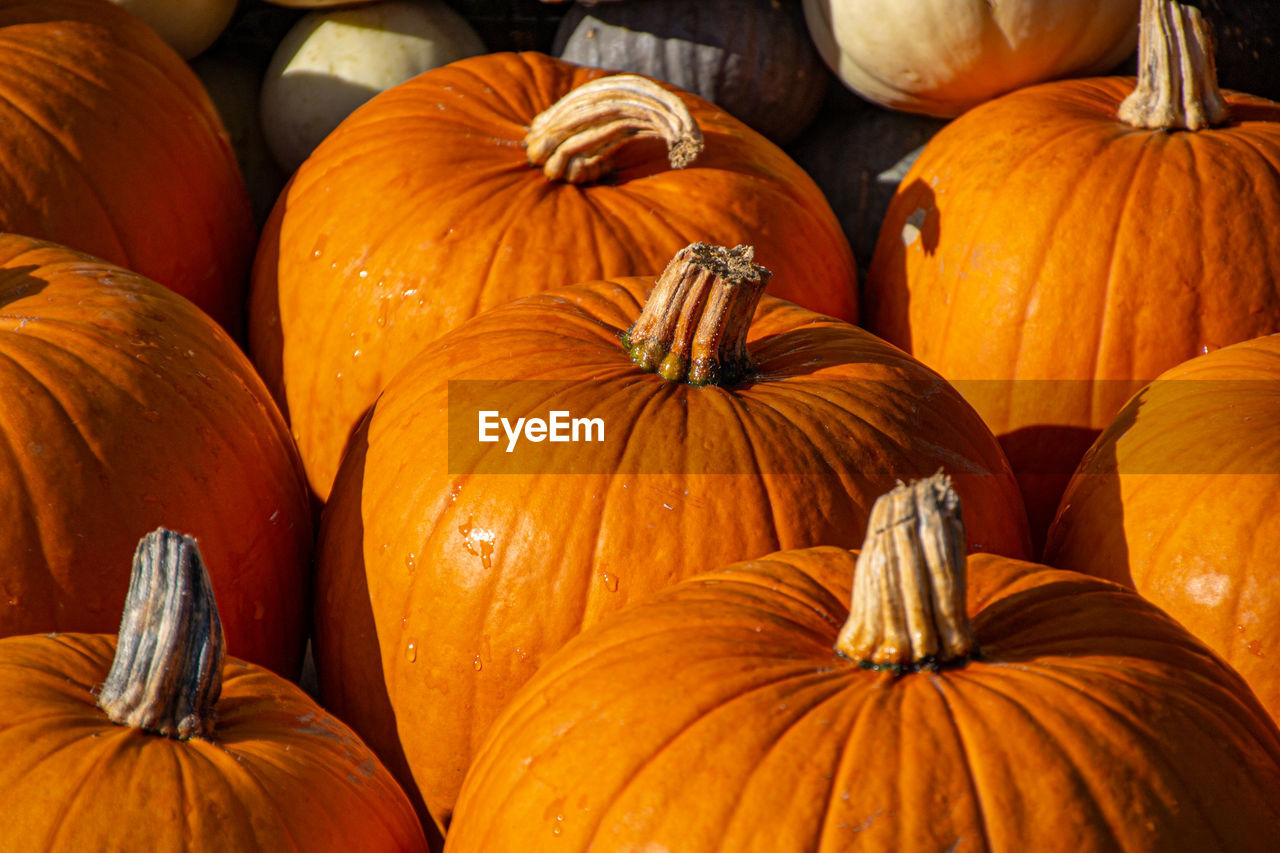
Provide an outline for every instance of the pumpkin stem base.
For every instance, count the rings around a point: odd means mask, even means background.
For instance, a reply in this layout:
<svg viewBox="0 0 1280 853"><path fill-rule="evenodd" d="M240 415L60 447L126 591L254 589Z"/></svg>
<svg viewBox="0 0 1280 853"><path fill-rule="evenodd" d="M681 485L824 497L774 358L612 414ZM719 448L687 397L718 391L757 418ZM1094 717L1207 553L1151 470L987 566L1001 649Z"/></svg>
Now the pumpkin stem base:
<svg viewBox="0 0 1280 853"><path fill-rule="evenodd" d="M948 477L941 472L928 479L900 486L878 499L871 511L866 538L856 564L850 614L837 639L835 651L866 669L901 674L961 666L977 654L977 645L966 610L965 594L966 542L958 497Z"/></svg>
<svg viewBox="0 0 1280 853"><path fill-rule="evenodd" d="M1142 0L1139 46L1139 76L1136 88L1121 104L1117 117L1134 128L1177 130L1198 130L1228 121L1228 108L1218 88L1211 33L1199 10L1174 0Z"/></svg>
<svg viewBox="0 0 1280 853"><path fill-rule="evenodd" d="M144 536L135 552L132 575L112 665L96 702L113 722L178 739L212 738L214 726L214 708L220 694L225 653L223 632L208 575L194 539L162 528Z"/></svg>
<svg viewBox="0 0 1280 853"><path fill-rule="evenodd" d="M663 271L635 324L623 336L623 346L636 364L669 380L695 385L730 385L745 379L752 370L746 342L752 316L772 273L753 261L754 248L740 245L732 249L695 242L678 253Z"/></svg>

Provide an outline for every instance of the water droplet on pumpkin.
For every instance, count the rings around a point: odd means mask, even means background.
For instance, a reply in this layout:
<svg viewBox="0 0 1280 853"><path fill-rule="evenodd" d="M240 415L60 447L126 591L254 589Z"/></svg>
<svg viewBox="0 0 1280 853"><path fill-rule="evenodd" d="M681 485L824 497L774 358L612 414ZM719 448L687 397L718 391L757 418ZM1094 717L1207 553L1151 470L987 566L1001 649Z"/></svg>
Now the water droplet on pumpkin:
<svg viewBox="0 0 1280 853"><path fill-rule="evenodd" d="M417 652L415 643L411 642L407 644L406 653L406 660L411 663L416 662Z"/></svg>
<svg viewBox="0 0 1280 853"><path fill-rule="evenodd" d="M412 553L405 556L405 564L408 571L412 574L416 569L416 555Z"/></svg>
<svg viewBox="0 0 1280 853"><path fill-rule="evenodd" d="M1250 653L1260 658L1265 657L1261 650L1262 647L1260 641L1254 640L1248 643L1246 647Z"/></svg>
<svg viewBox="0 0 1280 853"><path fill-rule="evenodd" d="M458 528L463 537L463 545L468 553L481 558L482 566L486 569L491 568L492 562L491 558L494 552L494 533L490 530L475 527L468 521Z"/></svg>
<svg viewBox="0 0 1280 853"><path fill-rule="evenodd" d="M483 669L483 663L479 654L474 656L472 664L474 670L479 671Z"/></svg>
<svg viewBox="0 0 1280 853"><path fill-rule="evenodd" d="M359 278L364 279L368 277L368 271L365 269L361 269L358 273Z"/></svg>
<svg viewBox="0 0 1280 853"><path fill-rule="evenodd" d="M617 575L606 572L602 574L602 579L606 587L612 592L616 592L618 588L619 580Z"/></svg>

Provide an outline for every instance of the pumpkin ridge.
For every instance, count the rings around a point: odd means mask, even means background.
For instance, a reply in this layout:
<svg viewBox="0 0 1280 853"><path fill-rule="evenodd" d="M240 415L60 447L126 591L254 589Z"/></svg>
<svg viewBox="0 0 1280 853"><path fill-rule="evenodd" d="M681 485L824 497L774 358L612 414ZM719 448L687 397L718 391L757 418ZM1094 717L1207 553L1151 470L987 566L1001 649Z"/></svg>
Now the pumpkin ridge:
<svg viewBox="0 0 1280 853"><path fill-rule="evenodd" d="M957 688L962 683L995 697L1018 716L1029 728L1038 734L1037 743L1059 756L1058 766L1068 769L1075 788L1087 792L1084 797L1076 796L1071 799L1077 808L1089 807L1092 815L1076 815L1077 825L1087 825L1095 829L1099 827L1105 831L1113 849L1123 849L1124 845L1116 830L1116 826L1124 825L1124 815L1108 815L1104 810L1105 805L1096 794L1096 786L1091 783L1082 763L1072 751L1063 735L1070 732L1070 727L1061 727L1061 733L1042 721L1043 711L1056 712L1057 708L1046 703L1035 713L1023 702L995 686L975 677L973 673L962 670L954 673L964 680L952 684ZM962 689L956 689L949 708L954 712L956 699L972 706L977 703L967 701ZM979 788L989 788L992 783L979 783L978 767L970 765L974 780ZM993 716L988 703L986 713L970 712L975 720ZM1042 697L1028 695L1027 700L1038 700ZM1001 719L1007 719L1009 714L1000 714ZM1072 746L1078 751L1079 746L1073 742Z"/></svg>
<svg viewBox="0 0 1280 853"><path fill-rule="evenodd" d="M1207 827L1213 828L1195 797L1190 794L1196 786L1187 783L1185 777L1177 773L1177 768L1165 758L1157 740L1151 736L1150 730L1123 705L1106 701L1095 693L1067 680L1068 670L1063 666L1047 667L1038 666L1020 670L1020 677L1044 679L1069 692L1079 700L1103 710L1110 719L1119 724L1136 740L1146 745L1152 762L1161 766L1157 777L1163 780L1176 780L1177 788L1170 799L1183 808L1188 801ZM1138 679L1130 685L1157 699L1164 699L1162 694L1151 691L1147 679ZM1103 819L1107 826L1122 825L1124 814L1116 814L1113 819ZM1226 850L1230 847L1221 837L1217 837L1214 849ZM1234 719L1225 719L1227 726L1234 725ZM1090 794L1090 800L1097 803L1099 798ZM1029 695L1041 698L1033 692ZM1054 739L1060 743L1061 736Z"/></svg>
<svg viewBox="0 0 1280 853"><path fill-rule="evenodd" d="M1020 171L1036 163L1044 151L1063 142L1068 137L1075 134L1086 136L1094 129L1083 122L1078 126L1069 131L1048 136L1036 146L1023 153L1018 162L1008 169L1009 180ZM959 243L965 247L965 255L968 262L972 263L975 248L985 241L984 236L989 215L994 211L994 205L984 204L980 215L967 220L967 229ZM906 347L907 351L918 355L932 369L933 355L928 348L940 346L912 338ZM953 311L948 311L939 340L949 340L954 334L952 327L953 322L961 322ZM902 186L910 186L911 181L918 179L914 165L902 182ZM1024 324L1030 309L1030 297L1026 295L1022 313ZM939 215L944 212L935 197L933 204ZM978 377L952 376L949 380L964 380ZM946 126L939 133L940 138L951 126ZM900 337L893 335L890 340L902 341ZM931 282L932 288L937 289L937 282ZM877 250L876 256L883 254Z"/></svg>
<svg viewBox="0 0 1280 853"><path fill-rule="evenodd" d="M695 728L704 726L715 728L711 721L716 720L718 714L735 711L738 703L756 699L758 694L766 692L788 682L806 680L806 685L828 694L821 702L825 702L842 696L845 686L839 682L846 680L830 672L815 672L807 669L801 664L778 678L752 684L744 691L734 693L690 718L632 768L629 776L619 782L612 798L614 803L624 800L627 791L640 782L647 771L662 758L667 750L674 748ZM607 810L596 821L590 837L593 842L601 827L610 816ZM802 722L812 707L785 724L784 731ZM749 786L752 773L747 773L742 780L742 788Z"/></svg>
<svg viewBox="0 0 1280 853"><path fill-rule="evenodd" d="M954 735L960 757L960 764L965 770L963 775L972 798L977 826L980 834L981 842L978 849L991 850L999 849L992 843L990 824L986 805L987 799L982 796L980 787L974 771L974 751L966 737L946 688L955 684L954 677L963 677L963 672L955 671L954 676L946 678L941 677L936 673L919 673L934 688L945 711L944 717Z"/></svg>
<svg viewBox="0 0 1280 853"><path fill-rule="evenodd" d="M76 803L89 799L96 786L92 782L74 786L68 797L62 802L57 804L57 811L61 818L51 821L50 834L45 838L43 849L50 851L65 849L71 846L63 847L57 841L64 831L76 825L77 817L74 813ZM118 738L109 742L93 762L88 773L82 775L82 780L92 780L99 777L98 770L130 747L125 738ZM77 739L68 741L65 746L75 746Z"/></svg>
<svg viewBox="0 0 1280 853"><path fill-rule="evenodd" d="M751 770L738 780L740 795L734 798L734 805L724 817L725 834L732 833L747 799L740 794L749 789L765 768L771 755L790 746L787 736L801 726L811 722L814 714L834 702L847 702L847 685L839 682L846 680L835 677L832 673L820 671L812 674L812 683L797 686L795 691L784 696L789 712L796 695L806 688L824 696L811 702L802 710L779 728L770 728L774 734L768 747L758 757ZM829 779L830 794L824 801L824 809L829 808L837 786L838 774L833 770ZM869 696L864 694L863 699L849 715L855 718L872 704ZM711 727L710 719L718 708L707 711L697 722ZM819 843L824 832L819 830ZM655 751L654 758L660 753Z"/></svg>
<svg viewBox="0 0 1280 853"><path fill-rule="evenodd" d="M114 243L113 247L123 260L123 265L132 268L133 260L125 249L114 223L113 211L108 209L97 185L88 180L79 158L75 157L62 139L15 100L12 92L4 91L0 95L0 111L11 105L13 112L53 145L52 151L60 152L61 161L56 170L62 174L72 173L76 175L78 180L77 204L87 197L93 199L100 214L102 230L99 234L107 234Z"/></svg>
<svg viewBox="0 0 1280 853"><path fill-rule="evenodd" d="M1122 195L1123 200L1111 231L1110 247L1107 252L1107 271L1105 284L1101 297L1102 309L1096 326L1097 332L1094 345L1090 349L1092 356L1090 366L1083 378L1097 380L1105 342L1112 339L1107 333L1107 322L1113 311L1113 296L1116 284L1121 277L1117 265L1123 261L1125 253L1120 252L1122 226L1131 220L1125 215L1135 202L1135 188L1143 186L1138 180L1143 164L1148 161L1155 137L1149 135L1144 139L1137 155L1130 164L1126 164L1127 182ZM1014 363L1022 358L1022 342L1025 338L1020 336ZM1096 412L1096 395L1091 395L1090 414ZM1097 163L1097 158L1087 160L1089 169ZM1028 305L1033 294L1028 290ZM1082 179L1075 186L1084 184Z"/></svg>

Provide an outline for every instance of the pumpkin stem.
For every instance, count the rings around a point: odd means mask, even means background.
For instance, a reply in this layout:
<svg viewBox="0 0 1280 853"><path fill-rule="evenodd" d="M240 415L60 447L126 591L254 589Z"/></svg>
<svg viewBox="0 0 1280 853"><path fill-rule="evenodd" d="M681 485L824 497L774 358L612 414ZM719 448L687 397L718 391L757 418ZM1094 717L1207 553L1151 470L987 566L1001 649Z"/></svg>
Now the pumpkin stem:
<svg viewBox="0 0 1280 853"><path fill-rule="evenodd" d="M534 118L524 140L529 164L542 167L547 179L579 183L592 182L613 169L611 154L630 139L657 136L666 142L671 167L679 169L688 166L703 149L703 136L693 117L679 96L646 78L631 74L618 74L597 79L577 87Z"/></svg>
<svg viewBox="0 0 1280 853"><path fill-rule="evenodd" d="M1228 120L1228 108L1218 87L1211 31L1198 9L1173 0L1142 0L1139 42L1139 74L1136 88L1121 104L1118 115L1121 120L1136 128L1173 130L1177 129L1198 130Z"/></svg>
<svg viewBox="0 0 1280 853"><path fill-rule="evenodd" d="M836 651L866 668L901 673L960 664L976 654L976 643L965 606L965 534L959 499L948 476L940 472L930 478L899 486L878 499L871 510L866 538L856 564L850 614L837 639Z"/></svg>
<svg viewBox="0 0 1280 853"><path fill-rule="evenodd" d="M208 575L194 538L160 528L144 536L135 551L131 579L111 670L98 696L98 705L114 723L185 740L194 737L210 739L214 726L214 707L220 694L225 653L223 632Z"/></svg>
<svg viewBox="0 0 1280 853"><path fill-rule="evenodd" d="M752 316L772 272L753 262L754 247L740 245L732 249L696 242L677 253L657 281L635 324L623 336L623 344L633 361L647 371L658 373L668 380L697 385L732 385L748 375L752 367L745 343Z"/></svg>

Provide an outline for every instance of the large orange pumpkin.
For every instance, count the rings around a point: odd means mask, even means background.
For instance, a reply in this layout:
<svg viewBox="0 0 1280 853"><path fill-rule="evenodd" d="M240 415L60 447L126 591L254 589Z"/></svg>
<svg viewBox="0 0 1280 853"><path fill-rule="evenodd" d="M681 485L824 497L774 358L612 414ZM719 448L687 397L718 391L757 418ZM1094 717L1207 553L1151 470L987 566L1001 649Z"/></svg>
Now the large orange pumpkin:
<svg viewBox="0 0 1280 853"><path fill-rule="evenodd" d="M1122 119L1116 114L1135 84L1129 77L1051 83L1015 92L968 112L933 137L904 179L886 215L866 286L867 328L911 352L959 386L1000 439L1024 489L1034 536L1041 542L1068 478L1088 446L1132 394L1159 373L1205 350L1280 330L1280 242L1275 236L1280 204L1280 104L1229 91L1216 101L1211 58L1191 35L1199 13L1166 0L1146 0L1138 92ZM1187 77L1178 74L1178 55L1187 58Z"/></svg>
<svg viewBox="0 0 1280 853"><path fill-rule="evenodd" d="M850 322L856 318L856 274L848 243L821 191L781 150L712 104L632 75L609 76L535 53L484 55L432 70L375 97L342 123L298 170L265 227L254 268L249 341L253 358L290 419L314 491L326 498L350 431L387 381L427 343L478 312L530 293L601 277L655 273L690 241L753 242L762 262L777 272L772 293Z"/></svg>
<svg viewBox="0 0 1280 853"><path fill-rule="evenodd" d="M187 296L229 330L240 330L255 235L251 206L228 137L208 96L189 66L144 23L117 5L99 0L15 0L0 4L0 229L56 242L130 268Z"/></svg>
<svg viewBox="0 0 1280 853"><path fill-rule="evenodd" d="M425 349L385 390L356 434L323 515L318 556L315 631L321 693L326 705L360 732L440 822L445 823L473 751L503 704L553 650L584 627L710 562L749 558L780 548L857 542L873 499L901 477L924 476L945 466L971 501L975 548L1017 555L1027 548L1022 508L1012 476L992 436L954 390L915 360L856 327L759 293L768 277L743 246L732 250L698 244L678 253L645 301L650 282L640 277L590 282L528 297L473 319ZM555 410L601 429L563 443L535 442L536 430L514 447L495 417L549 419ZM493 442L480 442L480 418L491 411Z"/></svg>
<svg viewBox="0 0 1280 853"><path fill-rule="evenodd" d="M1131 592L1099 579L990 555L965 556L956 495L933 481L896 490L872 511L871 529L860 555L829 547L791 551L717 570L676 585L585 633L552 657L497 719L464 784L445 850L452 853L510 850L834 851L1055 850L1272 850L1280 843L1280 734L1239 677L1174 621Z"/></svg>
<svg viewBox="0 0 1280 853"><path fill-rule="evenodd" d="M213 566L231 653L292 677L298 673L304 652L312 525L305 479L285 422L246 357L226 334L190 302L136 274L76 252L23 237L0 235L0 399L0 520L0 636L58 631L114 631L127 584L128 559L142 534L163 524L198 535Z"/></svg>
<svg viewBox="0 0 1280 853"><path fill-rule="evenodd" d="M1280 520L1274 510L1280 484L1280 336L1275 335L1222 348L1165 372L1130 401L1093 446L1071 480L1045 546L1046 561L1129 585L1180 621L1243 674L1273 716L1280 720L1280 578L1275 559L1280 550Z"/></svg>
<svg viewBox="0 0 1280 853"><path fill-rule="evenodd" d="M0 848L7 850L80 851L193 850L426 851L426 841L406 796L359 738L292 683L249 663L226 656L217 609L195 540L160 529L138 544L132 581L119 634L61 634L0 638L0 791L5 823Z"/></svg>

